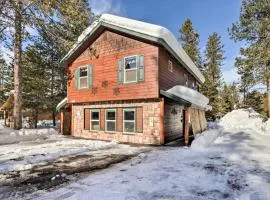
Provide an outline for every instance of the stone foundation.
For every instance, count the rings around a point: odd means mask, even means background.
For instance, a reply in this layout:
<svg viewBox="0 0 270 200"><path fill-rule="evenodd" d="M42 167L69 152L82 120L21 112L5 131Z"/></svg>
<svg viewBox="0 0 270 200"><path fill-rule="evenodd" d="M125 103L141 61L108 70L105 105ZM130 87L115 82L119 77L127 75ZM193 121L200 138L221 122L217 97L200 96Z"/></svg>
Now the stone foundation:
<svg viewBox="0 0 270 200"><path fill-rule="evenodd" d="M149 144L158 145L163 144L162 137L162 128L163 124L161 114L161 110L163 102L159 99L154 101L150 101L138 102L138 101L123 103L97 103L84 105L78 104L72 104L72 135L76 137L99 140L110 141L117 141L125 143ZM123 108L138 108L142 109L142 131L129 134L121 132L117 132L111 133L104 130L96 131L84 130L84 109L90 109ZM115 123L118 124L118 122Z"/></svg>

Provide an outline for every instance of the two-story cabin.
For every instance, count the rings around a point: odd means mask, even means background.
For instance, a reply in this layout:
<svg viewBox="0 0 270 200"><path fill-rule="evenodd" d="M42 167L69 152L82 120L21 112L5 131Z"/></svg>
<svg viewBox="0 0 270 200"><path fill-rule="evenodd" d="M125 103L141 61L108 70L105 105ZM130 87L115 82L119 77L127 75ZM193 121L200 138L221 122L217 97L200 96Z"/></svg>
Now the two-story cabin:
<svg viewBox="0 0 270 200"><path fill-rule="evenodd" d="M208 99L198 92L200 84L204 82L204 78L200 71L185 52L171 32L164 27L108 14L104 14L82 33L77 42L63 59L61 64L68 69L69 75L67 98L60 102L56 109L61 110L61 132L73 136L101 140L116 140L122 142L159 145L185 135L185 141L188 142L189 128L195 133L203 131L206 127L204 111L207 109Z"/></svg>

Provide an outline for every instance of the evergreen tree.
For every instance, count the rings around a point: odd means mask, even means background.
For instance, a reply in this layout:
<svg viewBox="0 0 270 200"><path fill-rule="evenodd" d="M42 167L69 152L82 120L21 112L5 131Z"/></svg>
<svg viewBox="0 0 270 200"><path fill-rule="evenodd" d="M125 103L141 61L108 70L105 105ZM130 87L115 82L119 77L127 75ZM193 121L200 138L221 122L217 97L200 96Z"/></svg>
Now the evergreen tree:
<svg viewBox="0 0 270 200"><path fill-rule="evenodd" d="M66 70L60 65L60 61L71 47L74 42L84 29L92 23L94 16L87 1L69 1L69 4L62 4L57 13L54 15L57 21L48 21L48 23L37 26L38 36L32 39L34 44L29 47L25 53L25 63L27 70L24 75L25 106L34 110L34 118L36 123L39 111L35 107L42 111L48 111L52 113L53 124L55 125L56 106L66 95L66 89L67 77ZM29 78L28 76L35 73L40 74L33 79ZM42 93L44 94L41 99L36 99ZM35 102L36 106L30 103ZM26 95L29 93L33 95Z"/></svg>
<svg viewBox="0 0 270 200"><path fill-rule="evenodd" d="M235 41L247 41L248 46L242 49L240 53L243 58L242 65L247 66L252 70L254 76L253 77L255 82L265 84L267 88L268 98L268 117L270 117L270 28L270 18L269 16L270 4L269 0L243 0L241 10L239 21L231 26L229 30L232 37Z"/></svg>
<svg viewBox="0 0 270 200"><path fill-rule="evenodd" d="M221 96L220 93L222 85L222 77L221 70L222 62L224 59L224 49L223 51L224 46L221 42L221 37L217 33L213 33L213 34L209 36L206 47L205 54L205 67L203 71L203 73L205 77L205 82L206 83L202 84L201 90L203 94L209 98L210 103L208 103L212 106L212 110L206 113L208 117L217 118L215 117L220 116L225 112L224 109L224 101Z"/></svg>
<svg viewBox="0 0 270 200"><path fill-rule="evenodd" d="M22 50L23 42L30 34L28 30L37 30L37 27L44 27L46 24L51 23L58 24L58 27L65 27L70 28L70 32L62 32L62 36L68 38L77 36L75 33L85 27L84 20L86 18L85 12L79 12L84 11L89 8L87 0L69 0L65 1L57 0L53 1L47 0L42 1L34 0L26 0L28 1L18 0L11 1L9 0L4 0L0 2L0 37L4 42L12 41L14 47L13 51L14 55L14 107L13 111L14 125L14 129L20 129L22 126L22 116L21 112L22 106ZM74 20L69 26L70 19L76 19L76 25ZM66 43L62 44L66 46ZM65 29L61 29L60 31Z"/></svg>
<svg viewBox="0 0 270 200"><path fill-rule="evenodd" d="M265 116L266 114L264 107L264 94L263 94L259 92L254 90L254 91L248 93L246 97L246 103L245 107L247 108L251 107L257 112Z"/></svg>
<svg viewBox="0 0 270 200"><path fill-rule="evenodd" d="M221 92L221 96L224 102L224 112L223 114L230 112L235 109L238 108L239 104L239 96L237 87L235 83L234 83L230 85L225 84Z"/></svg>
<svg viewBox="0 0 270 200"><path fill-rule="evenodd" d="M201 59L199 49L199 35L194 29L192 23L190 19L187 19L182 26L179 31L180 35L179 40L185 51L190 57L193 61L198 67L201 67Z"/></svg>
<svg viewBox="0 0 270 200"><path fill-rule="evenodd" d="M253 72L253 67L247 60L247 59L241 56L240 56L236 58L235 66L237 67L237 72L240 76L241 81L240 86L240 92L244 93L243 94L243 101L244 107L246 104L246 96L249 91L251 87L255 85L254 77ZM242 48L241 47L240 52L243 52L245 50ZM244 53L240 53L242 54Z"/></svg>
<svg viewBox="0 0 270 200"><path fill-rule="evenodd" d="M7 94L12 90L13 76L12 66L7 64L0 54L0 105L8 98Z"/></svg>

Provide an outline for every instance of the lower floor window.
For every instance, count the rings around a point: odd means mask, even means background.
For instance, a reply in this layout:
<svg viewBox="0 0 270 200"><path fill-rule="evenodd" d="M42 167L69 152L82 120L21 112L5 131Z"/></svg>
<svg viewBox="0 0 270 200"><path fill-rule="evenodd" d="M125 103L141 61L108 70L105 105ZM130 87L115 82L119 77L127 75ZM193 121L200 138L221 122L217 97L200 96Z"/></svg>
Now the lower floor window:
<svg viewBox="0 0 270 200"><path fill-rule="evenodd" d="M114 109L107 109L106 112L106 121L105 130L111 132L115 132L116 130L116 110Z"/></svg>
<svg viewBox="0 0 270 200"><path fill-rule="evenodd" d="M91 110L90 119L91 123L91 127L89 128L92 130L100 130L100 111L98 110Z"/></svg>
<svg viewBox="0 0 270 200"><path fill-rule="evenodd" d="M127 108L129 109L123 109L123 128L124 132L129 133L134 133L135 131L135 109Z"/></svg>

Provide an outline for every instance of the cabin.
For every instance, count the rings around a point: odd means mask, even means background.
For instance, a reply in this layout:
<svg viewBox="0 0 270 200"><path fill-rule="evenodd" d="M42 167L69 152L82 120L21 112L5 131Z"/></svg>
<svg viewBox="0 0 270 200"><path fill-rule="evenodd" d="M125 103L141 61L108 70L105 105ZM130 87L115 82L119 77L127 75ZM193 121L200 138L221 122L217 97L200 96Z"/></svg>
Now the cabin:
<svg viewBox="0 0 270 200"><path fill-rule="evenodd" d="M125 143L161 145L181 137L185 139L185 143L188 144L189 134L199 133L206 129L205 110L209 109L208 98L199 93L200 86L204 81L203 75L183 49L172 33L164 27L118 16L108 14L104 14L82 33L73 47L62 60L61 65L68 71L68 78L67 97L57 105L57 109L61 115L61 134L90 139L110 141L114 140Z"/></svg>

